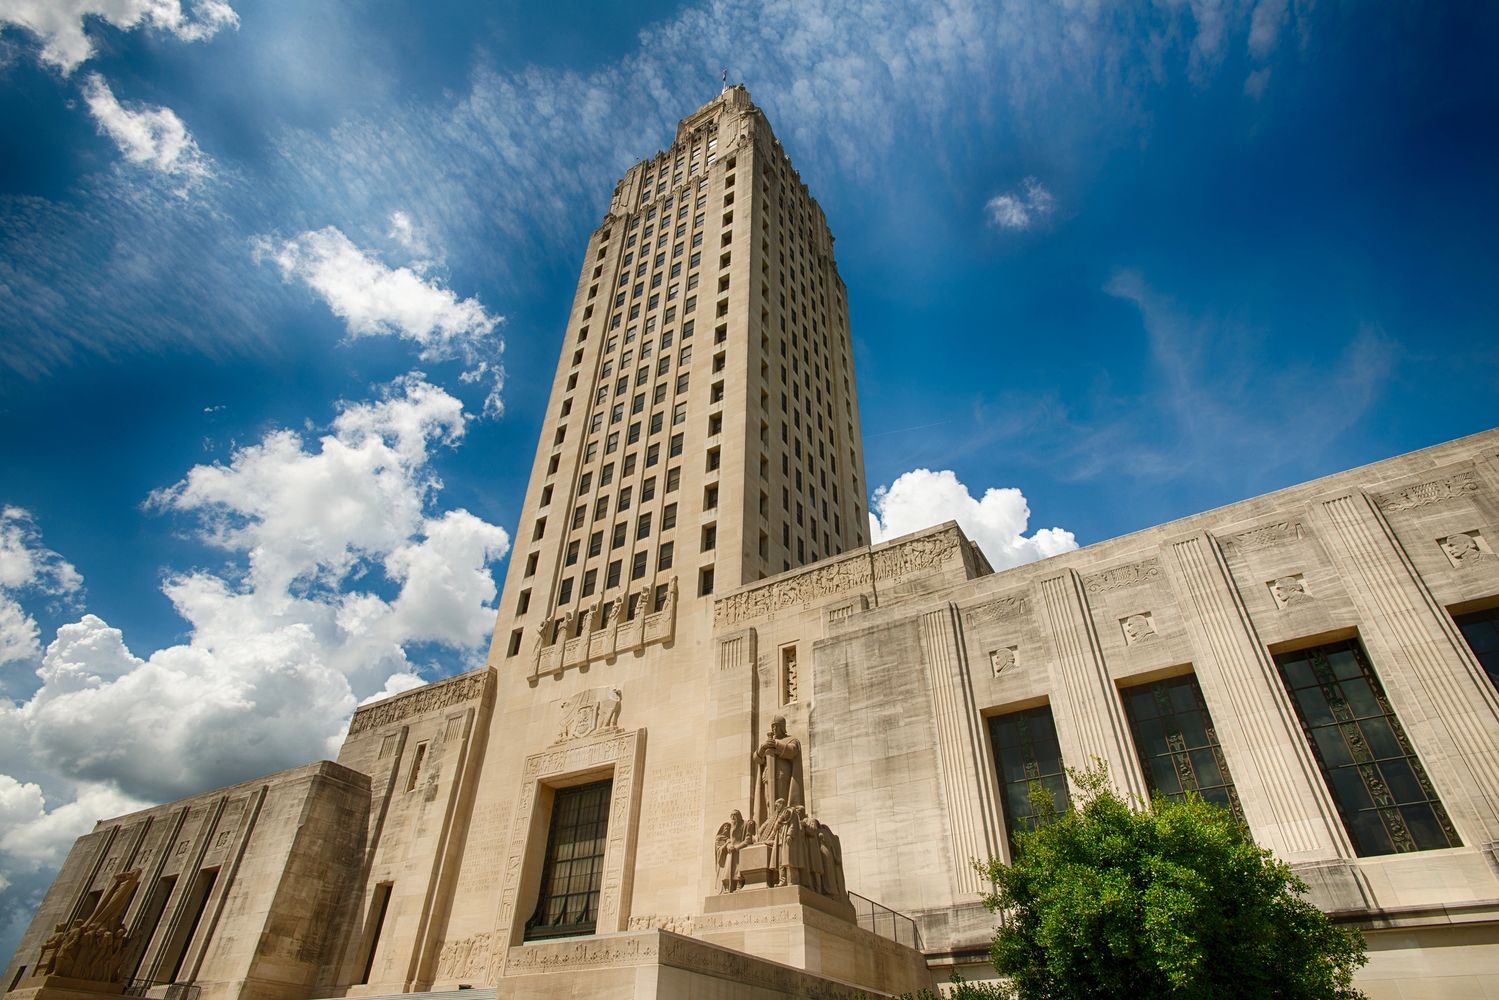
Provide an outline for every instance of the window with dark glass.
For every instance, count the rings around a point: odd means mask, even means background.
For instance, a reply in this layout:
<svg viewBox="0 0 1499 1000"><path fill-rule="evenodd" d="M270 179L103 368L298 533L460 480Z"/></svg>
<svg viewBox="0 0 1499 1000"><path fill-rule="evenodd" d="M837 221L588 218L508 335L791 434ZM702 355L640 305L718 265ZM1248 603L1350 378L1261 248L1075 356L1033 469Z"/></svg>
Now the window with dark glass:
<svg viewBox="0 0 1499 1000"><path fill-rule="evenodd" d="M591 934L595 932L600 897L612 781L604 781L555 791L545 857L536 909L526 925L525 940L531 940Z"/></svg>
<svg viewBox="0 0 1499 1000"><path fill-rule="evenodd" d="M1487 610L1454 616L1454 620L1474 654L1494 685L1499 688L1499 607Z"/></svg>
<svg viewBox="0 0 1499 1000"><path fill-rule="evenodd" d="M1242 823L1244 815L1209 713L1196 678L1188 675L1127 689L1122 694L1138 756L1150 790L1171 799L1183 799L1190 791L1231 811Z"/></svg>
<svg viewBox="0 0 1499 1000"><path fill-rule="evenodd" d="M1051 710L1048 704L989 718L989 727L1011 852L1014 856L1016 834L1030 830L1036 825L1035 812L1030 796L1030 784L1038 783L1051 793L1054 807L1060 812L1067 808L1069 798L1063 761Z"/></svg>
<svg viewBox="0 0 1499 1000"><path fill-rule="evenodd" d="M1358 855L1376 855L1460 846L1459 838L1393 710L1360 642L1349 640L1275 656L1275 660L1349 836Z"/></svg>

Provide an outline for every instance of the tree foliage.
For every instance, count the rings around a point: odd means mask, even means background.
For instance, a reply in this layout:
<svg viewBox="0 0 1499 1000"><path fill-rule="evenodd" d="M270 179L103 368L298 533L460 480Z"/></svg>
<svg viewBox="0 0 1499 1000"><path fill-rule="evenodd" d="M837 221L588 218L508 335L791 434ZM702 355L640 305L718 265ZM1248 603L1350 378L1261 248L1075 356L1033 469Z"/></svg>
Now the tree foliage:
<svg viewBox="0 0 1499 1000"><path fill-rule="evenodd" d="M1018 837L1018 856L1011 866L994 860L978 866L995 888L985 903L1004 918L991 950L993 962L1019 1000L1059 1000L1089 997L1254 998L1358 998L1351 975L1366 959L1361 934L1337 926L1302 897L1308 888L1285 864L1251 842L1246 829L1228 811L1195 797L1180 802L1157 797L1147 811L1134 808L1111 789L1101 763L1089 771L1069 771L1081 793L1067 812L1056 814L1044 789L1032 797L1042 815L1039 827Z"/></svg>

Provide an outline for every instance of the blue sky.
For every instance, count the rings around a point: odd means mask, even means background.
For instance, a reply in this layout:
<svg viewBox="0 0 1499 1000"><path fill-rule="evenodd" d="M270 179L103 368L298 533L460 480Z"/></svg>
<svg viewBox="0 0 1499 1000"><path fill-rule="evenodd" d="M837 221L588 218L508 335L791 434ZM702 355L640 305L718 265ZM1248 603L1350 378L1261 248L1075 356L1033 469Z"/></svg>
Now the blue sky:
<svg viewBox="0 0 1499 1000"><path fill-rule="evenodd" d="M109 24L91 0L0 0L0 344L0 952L6 952L70 840L100 816L325 755L356 701L479 663L585 241L622 170L669 142L675 121L717 94L720 68L747 84L827 213L849 297L868 476L887 535L957 515L1000 564L1106 538L1493 426L1499 374L1495 60L1499 7L1271 1L1132 4L587 3L125 2Z"/></svg>

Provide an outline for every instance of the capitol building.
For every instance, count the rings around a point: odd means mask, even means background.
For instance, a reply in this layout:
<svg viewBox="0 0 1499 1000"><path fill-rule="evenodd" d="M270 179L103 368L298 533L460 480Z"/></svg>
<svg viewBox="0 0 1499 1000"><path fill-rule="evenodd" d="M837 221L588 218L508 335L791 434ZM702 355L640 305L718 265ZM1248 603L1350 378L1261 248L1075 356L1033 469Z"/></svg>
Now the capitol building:
<svg viewBox="0 0 1499 1000"><path fill-rule="evenodd" d="M338 757L103 821L76 842L4 975L5 1000L82 1000L125 993L175 1000L300 1000L463 992L469 997L760 999L880 996L984 976L994 928L973 859L1010 859L1034 781L1067 798L1067 768L1098 758L1127 796L1200 794L1240 815L1256 842L1290 863L1334 921L1363 931L1370 955L1356 982L1372 999L1499 997L1499 430L1485 432L997 573L954 522L872 545L846 295L825 216L746 90L732 87L680 122L672 145L626 172L585 249L485 666L358 709Z"/></svg>

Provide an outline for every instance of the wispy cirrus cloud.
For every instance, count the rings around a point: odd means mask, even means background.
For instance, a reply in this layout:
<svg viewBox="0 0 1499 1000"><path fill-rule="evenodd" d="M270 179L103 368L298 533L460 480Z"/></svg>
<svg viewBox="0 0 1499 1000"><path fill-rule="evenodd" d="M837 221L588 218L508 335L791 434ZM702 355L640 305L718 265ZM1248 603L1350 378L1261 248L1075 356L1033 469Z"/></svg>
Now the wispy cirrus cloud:
<svg viewBox="0 0 1499 1000"><path fill-rule="evenodd" d="M990 223L997 228L1015 231L1025 231L1043 223L1055 211L1055 198L1034 176L1028 176L1022 181L1020 186L1012 191L996 195L987 202L986 209Z"/></svg>
<svg viewBox="0 0 1499 1000"><path fill-rule="evenodd" d="M24 28L40 42L38 58L68 76L95 53L95 42L86 26L92 18L124 32L143 26L166 32L183 41L197 41L209 38L222 30L236 28L239 23L238 15L226 0L194 0L185 10L182 0L5 0L0 5L0 24Z"/></svg>

